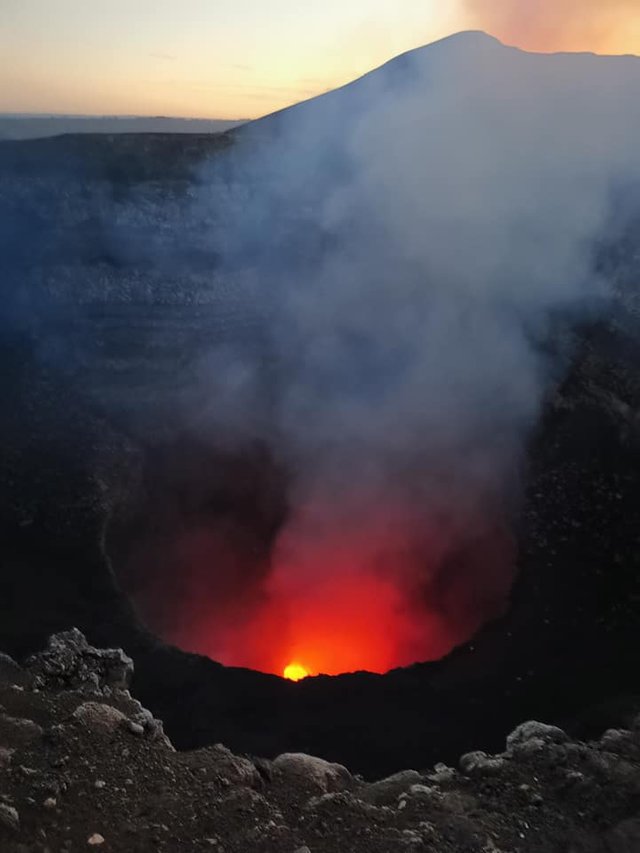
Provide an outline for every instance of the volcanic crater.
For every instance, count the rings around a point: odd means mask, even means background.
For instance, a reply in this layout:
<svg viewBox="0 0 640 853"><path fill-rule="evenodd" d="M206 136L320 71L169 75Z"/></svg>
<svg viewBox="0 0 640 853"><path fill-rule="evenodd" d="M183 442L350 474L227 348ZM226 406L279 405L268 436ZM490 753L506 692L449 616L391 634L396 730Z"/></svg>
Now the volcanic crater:
<svg viewBox="0 0 640 853"><path fill-rule="evenodd" d="M255 278L278 282L284 261L272 247L286 245L291 234L277 217L226 248L208 241L211 227L238 215L223 192L214 216L202 203L201 188L214 175L217 194L247 146L279 147L286 122L321 129L318 162L331 164L329 183L341 184L352 154L328 141L346 90L223 136L181 137L142 135L66 137L0 145L1 218L12 226L1 257L8 289L2 328L6 405L2 420L0 507L4 547L0 586L0 647L19 659L43 647L48 635L77 626L95 646L122 647L136 662L133 692L163 722L175 746L186 749L221 742L234 751L269 757L293 751L319 755L372 779L408 766L452 760L473 749L498 750L507 732L526 719L542 719L583 737L625 722L640 693L637 638L640 567L640 347L637 336L638 224L623 203L624 222L599 242L594 263L615 294L594 312L558 312L554 332L534 344L554 361L537 413L521 431L522 448L494 455L512 437L481 420L484 445L505 467L488 479L475 455L459 441L438 463L455 474L458 519L450 497L425 511L424 467L444 494L449 480L435 477L436 452L424 459L363 429L368 441L392 457L403 489L381 494L376 476L366 477L356 442L333 456L320 441L289 448L287 431L274 437L271 413L281 405L281 374L290 369L264 328L283 330L274 312L290 320L290 297L279 292L266 304L255 297ZM315 182L306 180L293 217L305 236L284 259L295 276L304 276L336 237L298 217L317 202ZM292 555L310 564L285 613L277 585L298 576L277 569L292 517L309 531L306 498L319 496L308 541L295 539ZM350 366L339 373L340 402L372 375L386 379L387 363L357 334L349 340ZM395 96L415 81L417 57L408 56L359 83L359 112L379 96L381 75ZM484 36L467 37L431 49L485 64L503 48ZM316 454L313 489L300 488L297 465ZM322 361L313 395L336 385L331 366ZM340 487L315 492L317 472L327 468ZM382 422L384 435L401 435L404 398L398 399L398 424ZM470 509L458 479L472 469ZM317 358L296 341L291 361ZM250 186L244 211L263 196ZM411 568L389 575L387 566L398 562ZM429 569L430 555L441 549L436 572ZM349 221L349 237L358 238L358 225Z"/></svg>

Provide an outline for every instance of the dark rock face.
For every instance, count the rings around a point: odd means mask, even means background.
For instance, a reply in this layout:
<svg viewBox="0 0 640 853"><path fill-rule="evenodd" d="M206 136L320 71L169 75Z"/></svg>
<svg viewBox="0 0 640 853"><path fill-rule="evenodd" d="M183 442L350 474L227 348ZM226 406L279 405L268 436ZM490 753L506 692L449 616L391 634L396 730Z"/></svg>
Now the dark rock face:
<svg viewBox="0 0 640 853"><path fill-rule="evenodd" d="M271 761L236 755L220 745L178 754L162 734L162 727L125 689L126 679L111 679L109 666L96 678L96 661L123 661L122 650L101 651L89 646L78 631L52 637L46 651L37 655L25 672L15 663L0 676L0 844L7 853L34 853L43 849L84 850L87 846L126 851L223 850L233 853L288 853L295 851L382 853L392 850L484 853L514 849L542 853L568 849L580 853L636 853L639 819L640 727L610 731L591 744L574 741L560 729L532 721L522 725L507 738L506 750L493 757L480 752L461 757L458 767L442 765L403 772L368 785L344 767L306 754L284 754ZM45 658L49 671L73 676L44 680L39 688L15 686L14 677L26 684ZM15 737L16 729L29 733L29 737Z"/></svg>

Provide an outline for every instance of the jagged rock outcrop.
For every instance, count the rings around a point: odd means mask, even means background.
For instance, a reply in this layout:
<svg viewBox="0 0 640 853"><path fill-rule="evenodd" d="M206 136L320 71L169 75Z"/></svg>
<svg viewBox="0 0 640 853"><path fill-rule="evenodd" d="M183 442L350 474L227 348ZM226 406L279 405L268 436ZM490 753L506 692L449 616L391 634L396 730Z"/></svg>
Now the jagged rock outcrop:
<svg viewBox="0 0 640 853"><path fill-rule="evenodd" d="M442 765L403 772L370 784L341 767L307 755L281 755L273 761L234 755L222 745L180 754L150 726L140 725L140 706L126 690L130 661L114 681L109 663L127 659L120 651L93 649L76 630L51 638L48 648L23 670L15 662L0 671L0 848L5 853L44 853L48 851L82 851L91 846L120 853L211 851L218 853L453 853L557 853L637 853L640 836L640 716L632 730L609 731L592 744L574 741L558 728L535 722L524 723L507 738L506 750L496 757L478 753L462 757L459 769ZM32 736L21 740L1 723L5 719L21 720ZM43 656L53 677L37 684L31 667L41 672Z"/></svg>
<svg viewBox="0 0 640 853"><path fill-rule="evenodd" d="M33 679L35 686L41 689L82 689L92 692L117 690L126 691L129 687L134 668L132 660L121 649L104 651L91 647L82 633L75 628L67 632L51 636L46 649L29 657L26 662L26 668Z"/></svg>

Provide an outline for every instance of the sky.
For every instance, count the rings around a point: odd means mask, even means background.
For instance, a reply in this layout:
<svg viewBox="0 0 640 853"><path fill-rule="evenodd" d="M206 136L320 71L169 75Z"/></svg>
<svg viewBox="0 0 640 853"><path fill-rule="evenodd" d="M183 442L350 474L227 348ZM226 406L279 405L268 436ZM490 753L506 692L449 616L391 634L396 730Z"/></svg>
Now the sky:
<svg viewBox="0 0 640 853"><path fill-rule="evenodd" d="M329 0L0 0L0 112L111 115L165 115L200 118L242 119L258 117L348 82L399 54L463 29L483 29L511 44L534 50L589 50L606 53L640 53L640 0Z"/></svg>

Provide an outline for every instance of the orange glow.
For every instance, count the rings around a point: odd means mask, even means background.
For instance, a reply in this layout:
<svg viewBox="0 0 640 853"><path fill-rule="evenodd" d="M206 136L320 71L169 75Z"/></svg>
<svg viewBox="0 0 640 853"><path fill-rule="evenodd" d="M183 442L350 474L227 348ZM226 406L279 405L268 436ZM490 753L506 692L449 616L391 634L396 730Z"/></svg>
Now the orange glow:
<svg viewBox="0 0 640 853"><path fill-rule="evenodd" d="M302 680L310 675L309 671L302 665L298 663L292 663L285 667L283 674L283 678L296 682Z"/></svg>
<svg viewBox="0 0 640 853"><path fill-rule="evenodd" d="M467 26L479 27L506 42L527 50L544 52L565 51L575 52L590 51L602 54L638 54L640 47L640 7L637 0L592 0L538 0L534 3L523 0L463 0L464 16Z"/></svg>
<svg viewBox="0 0 640 853"><path fill-rule="evenodd" d="M228 665L247 667L297 680L310 675L334 675L358 671L379 673L420 660L437 659L447 652L455 642L444 621L423 602L411 602L411 572L398 553L393 561L387 540L375 534L334 533L319 541L314 536L308 540L299 529L276 548L275 562L261 599L251 607L245 620L237 619L223 626L219 621L214 631L210 626L206 651L212 657ZM380 566L381 554L386 554L389 563Z"/></svg>
<svg viewBox="0 0 640 853"><path fill-rule="evenodd" d="M333 675L356 672L384 673L394 668L440 659L459 643L468 639L484 622L502 612L511 586L514 562L510 538L503 528L490 524L469 540L455 543L424 521L418 536L412 526L400 526L399 515L386 510L386 523L375 513L368 526L336 530L304 524L293 525L284 532L273 553L273 564L265 568L261 584L236 587L232 597L224 596L221 588L209 603L206 595L198 594L182 619L183 632L170 638L184 649L204 654L228 666L250 668L299 682L308 676ZM203 570L210 564L203 553Z"/></svg>
<svg viewBox="0 0 640 853"><path fill-rule="evenodd" d="M393 583L362 572L348 577L317 578L303 597L297 595L295 589L289 590L288 649L289 659L304 660L306 671L329 675L362 670L381 673L393 667L396 662L403 636L411 629L410 620L403 619L400 596Z"/></svg>

